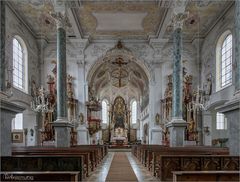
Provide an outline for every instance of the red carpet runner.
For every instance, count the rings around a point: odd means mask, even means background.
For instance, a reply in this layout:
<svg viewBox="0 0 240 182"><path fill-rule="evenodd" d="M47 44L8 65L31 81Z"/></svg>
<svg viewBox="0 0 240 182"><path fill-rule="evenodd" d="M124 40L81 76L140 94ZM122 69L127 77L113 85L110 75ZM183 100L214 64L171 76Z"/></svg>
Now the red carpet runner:
<svg viewBox="0 0 240 182"><path fill-rule="evenodd" d="M136 176L131 166L125 153L123 152L116 152L113 159L106 179L107 182L122 181L126 182L129 181L138 181Z"/></svg>

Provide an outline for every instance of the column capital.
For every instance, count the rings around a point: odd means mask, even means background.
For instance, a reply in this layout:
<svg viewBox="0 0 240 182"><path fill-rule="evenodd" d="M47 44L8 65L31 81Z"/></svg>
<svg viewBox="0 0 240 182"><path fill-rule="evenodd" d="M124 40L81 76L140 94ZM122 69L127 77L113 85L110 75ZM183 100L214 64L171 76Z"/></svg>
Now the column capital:
<svg viewBox="0 0 240 182"><path fill-rule="evenodd" d="M57 27L57 28L61 28L65 29L67 27L71 27L71 25L66 15L66 13L58 12L52 12L50 13L51 15L54 19L56 23Z"/></svg>
<svg viewBox="0 0 240 182"><path fill-rule="evenodd" d="M180 13L174 14L172 18L172 21L174 26L174 30L180 28L182 29L184 21L188 18L189 12L182 12Z"/></svg>

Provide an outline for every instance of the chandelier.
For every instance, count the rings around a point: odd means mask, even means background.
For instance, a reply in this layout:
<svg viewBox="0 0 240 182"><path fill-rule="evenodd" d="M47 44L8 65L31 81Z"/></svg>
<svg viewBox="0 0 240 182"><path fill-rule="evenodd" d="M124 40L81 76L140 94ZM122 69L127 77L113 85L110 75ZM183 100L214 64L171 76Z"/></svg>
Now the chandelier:
<svg viewBox="0 0 240 182"><path fill-rule="evenodd" d="M206 109L203 103L203 91L198 89L194 94L195 98L195 100L193 100L193 109L196 110L194 109L199 110L206 110Z"/></svg>
<svg viewBox="0 0 240 182"><path fill-rule="evenodd" d="M44 113L53 112L53 108L49 102L48 99L45 89L41 86L41 87L38 91L38 95L35 97L31 103L31 109L36 112L40 112Z"/></svg>

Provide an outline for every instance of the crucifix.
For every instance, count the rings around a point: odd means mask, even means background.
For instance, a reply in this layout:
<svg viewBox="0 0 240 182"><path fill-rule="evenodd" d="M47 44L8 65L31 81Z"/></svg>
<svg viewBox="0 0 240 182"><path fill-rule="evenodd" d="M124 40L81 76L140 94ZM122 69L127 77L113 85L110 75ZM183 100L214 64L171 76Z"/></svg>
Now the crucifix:
<svg viewBox="0 0 240 182"><path fill-rule="evenodd" d="M125 76L123 75L122 74L122 65L126 65L129 63L125 62L124 61L121 57L117 57L119 58L115 58L117 59L111 63L119 66L119 71L117 76L115 77L118 78L118 86L121 87L122 85L122 79L121 81L122 76Z"/></svg>

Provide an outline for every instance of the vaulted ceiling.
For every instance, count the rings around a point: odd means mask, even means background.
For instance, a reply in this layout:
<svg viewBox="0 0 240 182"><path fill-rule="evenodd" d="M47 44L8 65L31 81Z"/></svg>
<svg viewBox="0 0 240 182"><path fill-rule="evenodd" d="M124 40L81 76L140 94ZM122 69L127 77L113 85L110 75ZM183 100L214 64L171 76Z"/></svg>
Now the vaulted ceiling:
<svg viewBox="0 0 240 182"><path fill-rule="evenodd" d="M172 18L173 1L159 0L151 0L145 1L139 0L121 1L99 0L92 1L78 0L68 0L67 3L67 7L68 17L72 26L67 29L67 36L79 38L88 38L92 40L107 39L135 39L148 40L151 38L156 38L167 39L171 38L172 27L171 16ZM233 0L197 0L195 1L187 1L186 11L189 11L189 17L186 21L183 28L184 32L184 39L191 40L197 36L204 37L225 11L233 4ZM54 11L54 0L9 0L8 3L25 22L35 35L37 37L44 37L50 41L56 39L56 32L55 23L50 14L50 12Z"/></svg>
<svg viewBox="0 0 240 182"><path fill-rule="evenodd" d="M148 94L149 79L146 74L142 67L136 63L136 59L133 55L132 52L119 42L115 47L107 51L103 58L95 64L90 71L88 78L89 86L92 90L93 94L98 94L98 98L108 98L111 94L113 98L118 95L113 96L118 92L124 93L129 98L135 97L137 99L144 96L144 95Z"/></svg>

